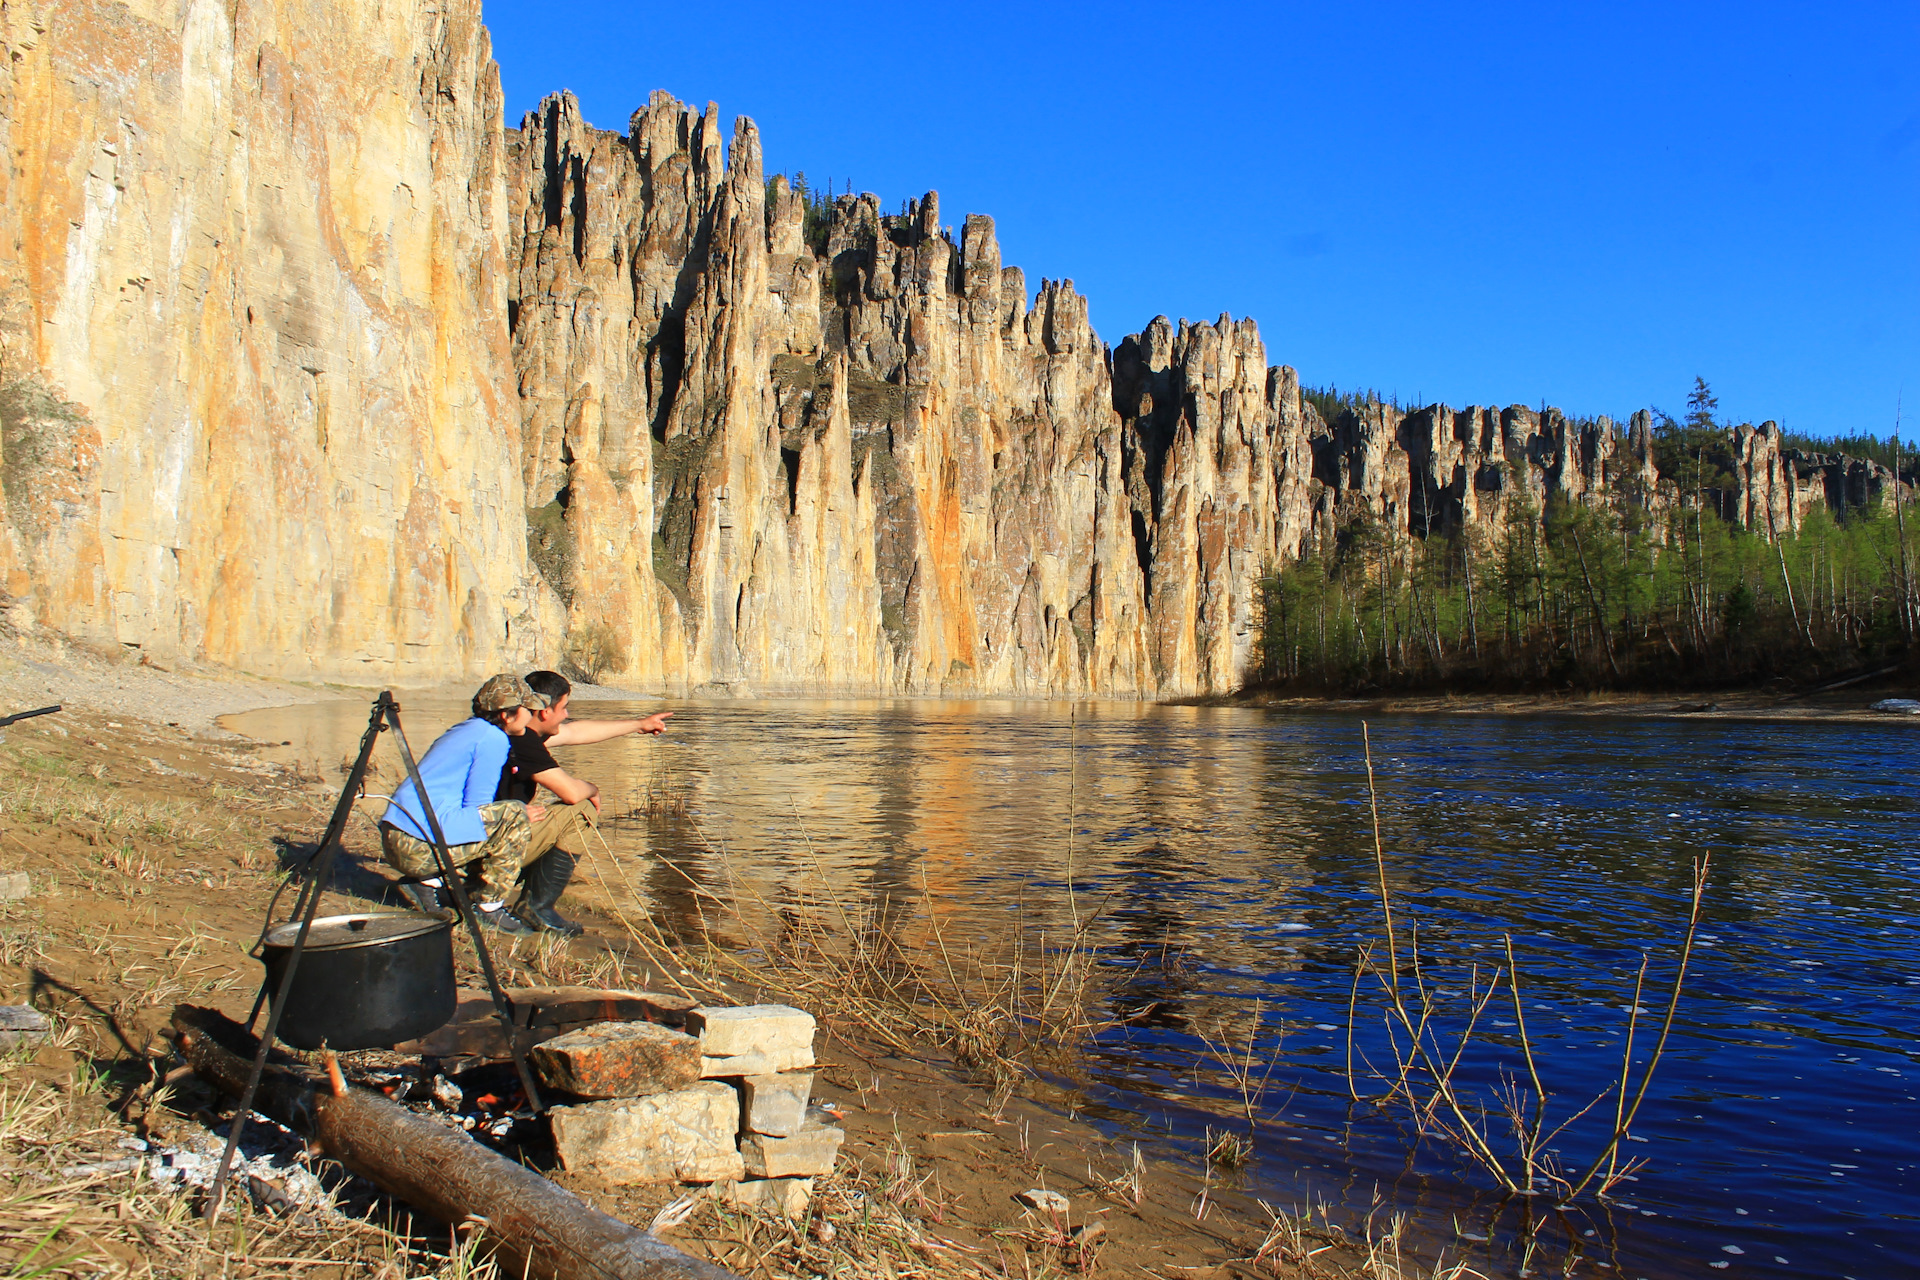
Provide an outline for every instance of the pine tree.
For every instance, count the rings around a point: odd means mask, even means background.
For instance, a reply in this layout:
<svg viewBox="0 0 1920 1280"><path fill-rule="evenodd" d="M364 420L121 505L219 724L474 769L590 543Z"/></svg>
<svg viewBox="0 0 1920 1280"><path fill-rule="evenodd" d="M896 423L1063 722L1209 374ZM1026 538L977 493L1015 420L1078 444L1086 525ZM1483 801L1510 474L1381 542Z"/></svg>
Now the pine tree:
<svg viewBox="0 0 1920 1280"><path fill-rule="evenodd" d="M1690 429L1712 431L1717 425L1714 414L1718 407L1718 400L1712 393L1708 384L1703 377L1696 376L1695 386L1688 399L1688 413L1685 420L1685 426Z"/></svg>

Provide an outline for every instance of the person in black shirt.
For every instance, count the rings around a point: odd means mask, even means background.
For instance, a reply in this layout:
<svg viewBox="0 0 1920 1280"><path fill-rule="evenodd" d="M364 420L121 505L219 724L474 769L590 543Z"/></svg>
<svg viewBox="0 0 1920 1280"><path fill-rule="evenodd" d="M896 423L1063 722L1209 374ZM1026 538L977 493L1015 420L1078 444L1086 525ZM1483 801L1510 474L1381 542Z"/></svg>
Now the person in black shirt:
<svg viewBox="0 0 1920 1280"><path fill-rule="evenodd" d="M591 826L600 806L598 786L568 774L551 755L551 746L587 745L634 733L661 734L673 712L662 712L637 720L572 721L569 717L571 684L557 672L537 671L526 676L526 685L549 700L546 709L535 711L527 732L512 740L508 760L502 771L497 798L523 801L533 830L525 855L524 892L515 909L516 916L530 927L574 936L582 928L558 914L556 905L584 850L582 827ZM542 789L552 794L550 803L534 802Z"/></svg>

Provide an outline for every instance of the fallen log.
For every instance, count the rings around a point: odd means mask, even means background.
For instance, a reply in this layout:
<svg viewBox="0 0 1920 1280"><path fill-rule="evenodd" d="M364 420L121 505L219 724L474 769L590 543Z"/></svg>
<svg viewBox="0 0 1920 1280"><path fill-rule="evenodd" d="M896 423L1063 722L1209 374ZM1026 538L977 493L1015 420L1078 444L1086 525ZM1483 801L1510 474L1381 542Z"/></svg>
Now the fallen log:
<svg viewBox="0 0 1920 1280"><path fill-rule="evenodd" d="M338 1092L324 1079L288 1065L268 1065L257 1094L254 1108L316 1141L327 1156L431 1216L452 1224L479 1221L504 1274L567 1280L740 1280L731 1272L684 1254L649 1234L594 1209L572 1193L475 1142L471 1137L413 1112L377 1092L350 1086ZM245 1087L257 1043L242 1026L214 1010L180 1004L171 1015L181 1051L200 1079L237 1098Z"/></svg>

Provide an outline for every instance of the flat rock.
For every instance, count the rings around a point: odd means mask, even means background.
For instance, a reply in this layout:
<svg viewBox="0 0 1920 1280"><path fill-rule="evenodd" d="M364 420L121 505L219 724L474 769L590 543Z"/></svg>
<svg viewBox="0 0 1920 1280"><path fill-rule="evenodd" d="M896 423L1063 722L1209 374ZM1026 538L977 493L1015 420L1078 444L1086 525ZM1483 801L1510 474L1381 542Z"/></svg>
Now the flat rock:
<svg viewBox="0 0 1920 1280"><path fill-rule="evenodd" d="M639 1097L681 1090L701 1079L702 1063L698 1040L677 1030L650 1022L603 1022L570 1031L535 1046L529 1055L530 1063L545 1085L580 1097L600 1099Z"/></svg>
<svg viewBox="0 0 1920 1280"><path fill-rule="evenodd" d="M1054 1191L1043 1189L1030 1189L1021 1193L1016 1197L1022 1204L1039 1211L1056 1215L1066 1214L1070 1207L1070 1202L1066 1196Z"/></svg>
<svg viewBox="0 0 1920 1280"><path fill-rule="evenodd" d="M749 1135L740 1141L740 1152L747 1175L758 1178L803 1177L831 1173L845 1136L844 1131L835 1126L812 1124L789 1136Z"/></svg>
<svg viewBox="0 0 1920 1280"><path fill-rule="evenodd" d="M798 1218L806 1214L815 1180L811 1177L786 1178L747 1179L718 1185L714 1191L726 1203L734 1207L780 1214L790 1218Z"/></svg>
<svg viewBox="0 0 1920 1280"><path fill-rule="evenodd" d="M23 899L31 896L31 878L28 872L0 873L0 900L12 900Z"/></svg>
<svg viewBox="0 0 1920 1280"><path fill-rule="evenodd" d="M739 1112L736 1092L726 1084L702 1081L686 1089L639 1098L610 1100L552 1108L549 1114L556 1150L563 1168L595 1175L617 1185L676 1182L706 1183L741 1179L746 1173L740 1151L735 1148Z"/></svg>
<svg viewBox="0 0 1920 1280"><path fill-rule="evenodd" d="M815 1018L810 1014L783 1004L734 1007L698 1007L688 1012L685 1023L687 1032L700 1038L702 1056L713 1058L765 1055L776 1057L803 1051L807 1060L800 1066L811 1066Z"/></svg>
<svg viewBox="0 0 1920 1280"><path fill-rule="evenodd" d="M578 987L523 987L505 989L526 1047L602 1022L649 1022L680 1027L694 1002L687 997L648 991ZM512 1056L505 1030L495 1016L491 996L483 989L459 988L455 1016L442 1027L426 1035L393 1047L398 1052L445 1058L471 1058L502 1061Z"/></svg>
<svg viewBox="0 0 1920 1280"><path fill-rule="evenodd" d="M621 989L604 990L585 987L529 987L507 989L505 994L515 1007L515 1022L528 1027L565 1026L584 1023L645 1021L680 1027L697 1003L689 997L652 991Z"/></svg>
<svg viewBox="0 0 1920 1280"><path fill-rule="evenodd" d="M29 1006L21 1005L0 1006L0 1049L11 1049L22 1044L44 1040L52 1030L52 1023L43 1013Z"/></svg>
<svg viewBox="0 0 1920 1280"><path fill-rule="evenodd" d="M805 1126L814 1077L811 1071L792 1072L746 1076L741 1079L743 1131L774 1136L789 1136L798 1132Z"/></svg>
<svg viewBox="0 0 1920 1280"><path fill-rule="evenodd" d="M790 1049L771 1052L749 1053L727 1057L702 1056L701 1077L711 1079L737 1079L749 1076L770 1075L806 1069L815 1065L812 1049L808 1047L803 1049Z"/></svg>

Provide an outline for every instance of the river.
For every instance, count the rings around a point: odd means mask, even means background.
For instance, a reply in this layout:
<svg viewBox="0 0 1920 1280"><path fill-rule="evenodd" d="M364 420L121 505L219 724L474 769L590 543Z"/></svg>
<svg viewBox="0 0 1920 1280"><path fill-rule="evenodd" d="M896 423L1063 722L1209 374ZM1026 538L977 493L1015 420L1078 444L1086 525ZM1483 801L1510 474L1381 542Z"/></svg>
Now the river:
<svg viewBox="0 0 1920 1280"><path fill-rule="evenodd" d="M648 704L677 712L665 739L625 739L563 754L563 764L603 785L612 812L654 795L684 799L690 820L616 823L608 829L656 919L671 933L749 941L804 886L911 931L937 914L944 940L992 951L1021 929L1065 936L1077 911L1102 957L1112 1018L1078 1071L1049 1090L1114 1133L1202 1168L1202 1135L1243 1113L1242 1093L1216 1051L1250 1034L1264 1088L1256 1098L1253 1157L1231 1180L1276 1206L1326 1202L1350 1218L1380 1199L1413 1215L1420 1238L1513 1270L1531 1222L1540 1266L1627 1276L1888 1276L1916 1265L1920 1060L1920 883L1913 726L1579 717L1380 716L1370 721L1381 843L1403 950L1414 925L1444 1032L1458 1030L1473 970L1503 966L1509 936L1522 977L1523 1010L1554 1124L1613 1084L1642 957L1648 966L1634 1057L1643 1064L1656 1038L1686 921L1694 860L1710 859L1701 924L1672 1036L1624 1147L1641 1165L1604 1206L1508 1197L1453 1142L1414 1133L1404 1112L1349 1097L1347 1025L1357 949L1384 938L1360 719L1347 715L1121 704L799 700ZM357 741L368 707L350 701L245 713L222 723L334 765ZM1510 997L1488 1006L1455 1079L1463 1095L1485 1101L1524 1070ZM1361 984L1354 1056L1392 1072L1377 983ZM1563 1163L1579 1163L1613 1121L1611 1097L1557 1140ZM455 703L408 703L416 750L460 712ZM580 703L579 716L640 714L638 705Z"/></svg>

